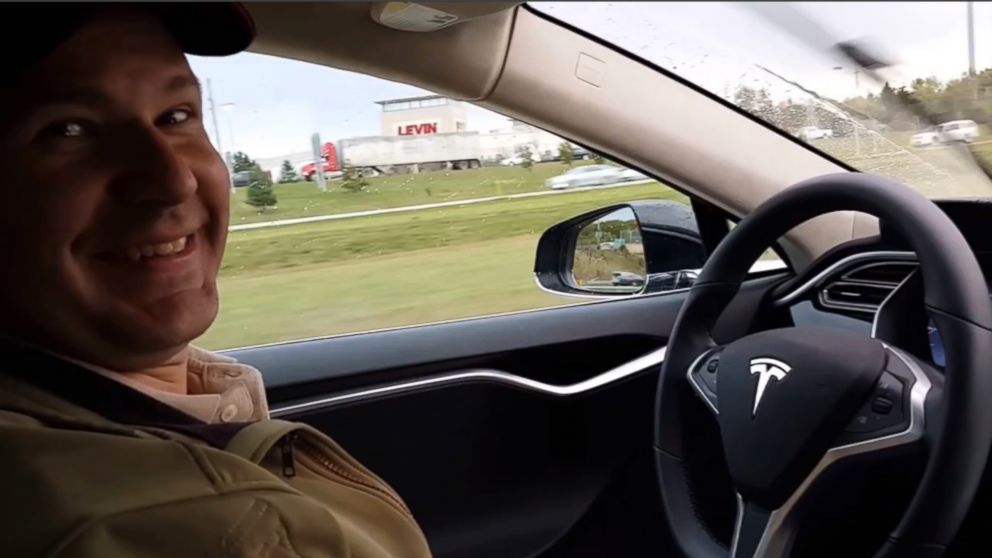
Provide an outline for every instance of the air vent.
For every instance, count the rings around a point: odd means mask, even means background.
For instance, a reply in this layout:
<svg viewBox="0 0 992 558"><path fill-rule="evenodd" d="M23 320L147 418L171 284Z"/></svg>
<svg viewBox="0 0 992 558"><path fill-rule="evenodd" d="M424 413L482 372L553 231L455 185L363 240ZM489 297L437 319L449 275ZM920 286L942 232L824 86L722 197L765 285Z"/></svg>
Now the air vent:
<svg viewBox="0 0 992 558"><path fill-rule="evenodd" d="M887 285L851 282L845 281L838 281L828 285L821 290L821 301L824 306L843 309L874 312L883 301L894 289L896 285Z"/></svg>
<svg viewBox="0 0 992 558"><path fill-rule="evenodd" d="M902 262L888 261L890 262L878 262L866 264L858 267L847 273L843 276L843 280L848 281L895 286L902 282L912 271L916 269L917 263L908 261Z"/></svg>
<svg viewBox="0 0 992 558"><path fill-rule="evenodd" d="M861 265L844 274L839 280L829 283L819 290L819 299L823 306L830 308L867 313L874 313L889 294L916 269L918 263L911 261L881 261Z"/></svg>

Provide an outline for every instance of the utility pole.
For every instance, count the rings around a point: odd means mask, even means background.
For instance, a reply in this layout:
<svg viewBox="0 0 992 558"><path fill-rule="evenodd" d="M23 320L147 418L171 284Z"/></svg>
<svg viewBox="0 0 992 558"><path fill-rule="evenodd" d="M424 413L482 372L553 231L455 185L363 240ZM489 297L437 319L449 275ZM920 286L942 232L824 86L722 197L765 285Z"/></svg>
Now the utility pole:
<svg viewBox="0 0 992 558"><path fill-rule="evenodd" d="M974 9L973 2L969 1L967 4L967 26L968 48L969 61L968 76L975 76L976 72L975 57L974 28Z"/></svg>
<svg viewBox="0 0 992 558"><path fill-rule="evenodd" d="M217 148L219 152L223 153L221 133L219 129L214 99L212 93L212 86L211 81L208 77L207 82L208 101L211 114L215 137L217 144Z"/></svg>
<svg viewBox="0 0 992 558"><path fill-rule="evenodd" d="M237 106L231 102L221 103L220 107L221 111L228 113L227 119L226 117L229 134L230 148L232 152L236 147L236 143L233 128L233 112Z"/></svg>
<svg viewBox="0 0 992 558"><path fill-rule="evenodd" d="M212 86L211 81L208 77L207 82L207 89L209 108L210 109L217 147L218 152L223 156L224 152L222 146L222 142L221 133L219 129L214 99L212 93ZM235 190L233 179L233 166L228 166L230 186L232 194L236 191Z"/></svg>

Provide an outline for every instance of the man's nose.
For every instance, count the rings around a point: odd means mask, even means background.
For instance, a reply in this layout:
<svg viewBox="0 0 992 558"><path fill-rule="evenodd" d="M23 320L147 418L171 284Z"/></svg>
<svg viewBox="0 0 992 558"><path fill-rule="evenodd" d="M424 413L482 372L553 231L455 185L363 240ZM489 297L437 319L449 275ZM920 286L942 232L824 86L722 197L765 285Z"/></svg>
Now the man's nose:
<svg viewBox="0 0 992 558"><path fill-rule="evenodd" d="M156 129L140 129L122 139L125 145L121 146L120 155L127 157L126 170L116 186L117 194L131 204L165 207L179 205L193 195L197 189L197 180L189 163L175 143Z"/></svg>

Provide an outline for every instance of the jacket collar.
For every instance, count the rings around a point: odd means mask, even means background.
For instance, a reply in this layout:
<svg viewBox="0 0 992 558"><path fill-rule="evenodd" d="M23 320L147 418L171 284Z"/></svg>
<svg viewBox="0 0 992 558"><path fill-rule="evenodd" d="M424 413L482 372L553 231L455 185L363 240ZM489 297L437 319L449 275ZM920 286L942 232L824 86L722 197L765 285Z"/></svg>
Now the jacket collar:
<svg viewBox="0 0 992 558"><path fill-rule="evenodd" d="M224 447L235 434L248 423L208 424L138 391L124 384L103 376L87 368L34 348L0 340L0 373L8 375L51 394L67 402L97 414L114 423L173 431L199 439L215 447Z"/></svg>

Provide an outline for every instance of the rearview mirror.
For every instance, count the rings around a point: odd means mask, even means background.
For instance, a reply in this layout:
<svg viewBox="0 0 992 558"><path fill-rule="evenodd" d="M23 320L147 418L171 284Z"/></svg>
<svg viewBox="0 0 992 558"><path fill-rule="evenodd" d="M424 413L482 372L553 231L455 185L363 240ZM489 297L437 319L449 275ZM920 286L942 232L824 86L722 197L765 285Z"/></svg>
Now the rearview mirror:
<svg viewBox="0 0 992 558"><path fill-rule="evenodd" d="M683 202L651 200L610 206L579 215L551 227L542 236L538 245L535 273L540 285L547 290L561 294L607 296L625 296L690 288L707 257L691 207Z"/></svg>

